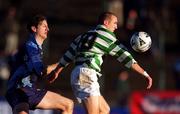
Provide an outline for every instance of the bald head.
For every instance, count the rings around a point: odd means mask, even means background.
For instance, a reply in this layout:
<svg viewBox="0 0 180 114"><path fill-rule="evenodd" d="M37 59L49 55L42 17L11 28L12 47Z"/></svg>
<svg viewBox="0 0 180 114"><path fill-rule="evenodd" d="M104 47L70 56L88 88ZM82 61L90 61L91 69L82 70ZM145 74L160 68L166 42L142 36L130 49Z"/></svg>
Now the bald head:
<svg viewBox="0 0 180 114"><path fill-rule="evenodd" d="M105 12L103 13L99 16L98 23L99 24L103 25L109 30L112 32L114 32L115 29L116 31L117 27L117 22L118 24L117 16L113 13L109 12Z"/></svg>
<svg viewBox="0 0 180 114"><path fill-rule="evenodd" d="M98 20L98 24L104 24L105 19L106 20L110 20L112 16L113 16L117 17L116 16L114 13L110 12L104 12L99 16Z"/></svg>

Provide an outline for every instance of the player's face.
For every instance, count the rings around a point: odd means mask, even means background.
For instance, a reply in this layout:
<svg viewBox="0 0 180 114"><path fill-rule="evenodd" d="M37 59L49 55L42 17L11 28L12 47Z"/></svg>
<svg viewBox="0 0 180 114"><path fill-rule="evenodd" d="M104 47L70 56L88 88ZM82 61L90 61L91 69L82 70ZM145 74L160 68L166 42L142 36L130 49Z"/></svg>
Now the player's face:
<svg viewBox="0 0 180 114"><path fill-rule="evenodd" d="M117 29L117 25L118 21L116 16L112 15L108 21L106 26L108 30L111 30L109 31L113 32Z"/></svg>
<svg viewBox="0 0 180 114"><path fill-rule="evenodd" d="M46 39L48 34L49 29L48 26L47 22L48 21L44 20L40 22L37 27L36 34L38 36L43 39Z"/></svg>

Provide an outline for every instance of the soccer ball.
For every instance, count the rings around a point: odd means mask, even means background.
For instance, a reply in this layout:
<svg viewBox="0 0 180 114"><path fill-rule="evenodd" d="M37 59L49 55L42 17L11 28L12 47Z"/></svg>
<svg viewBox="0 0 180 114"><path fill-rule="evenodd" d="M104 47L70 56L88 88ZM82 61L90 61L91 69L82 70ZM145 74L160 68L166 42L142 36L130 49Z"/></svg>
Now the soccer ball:
<svg viewBox="0 0 180 114"><path fill-rule="evenodd" d="M145 32L137 32L133 34L130 40L131 47L137 52L144 52L148 50L151 46L152 40L151 42L151 37Z"/></svg>

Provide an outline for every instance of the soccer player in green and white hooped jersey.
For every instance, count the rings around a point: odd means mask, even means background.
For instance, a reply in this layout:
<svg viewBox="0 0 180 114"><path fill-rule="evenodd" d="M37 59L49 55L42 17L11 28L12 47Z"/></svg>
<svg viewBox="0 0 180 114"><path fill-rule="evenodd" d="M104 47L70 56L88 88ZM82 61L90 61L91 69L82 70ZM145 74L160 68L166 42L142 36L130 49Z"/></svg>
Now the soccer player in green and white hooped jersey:
<svg viewBox="0 0 180 114"><path fill-rule="evenodd" d="M57 78L59 73L61 72L63 68L67 66L70 62L75 61L75 67L72 72L71 77L71 82L72 88L76 97L80 103L82 101L85 107L88 114L109 114L110 110L109 106L102 95L100 93L99 89L99 85L97 75L101 76L100 72L101 70L101 66L103 62L102 56L108 54L117 57L117 60L124 64L127 68L130 68L137 72L143 76L148 80L148 85L147 90L151 87L152 83L152 79L151 78L145 70L139 66L130 53L123 48L123 45L119 44L114 33L113 33L116 28L117 30L117 19L116 15L110 12L106 12L102 14L101 14L98 21L99 21L97 27L93 30L91 30L77 37L71 44L69 48L65 53L61 59L60 58L59 64L56 68L51 74L50 76L51 80L50 82L52 82Z"/></svg>
<svg viewBox="0 0 180 114"><path fill-rule="evenodd" d="M129 52L125 51L122 47L122 45L117 44L117 40L114 33L106 29L105 26L101 25L98 25L95 29L81 35L77 38L72 43L67 51L63 57L60 62L60 65L64 67L65 66L70 62L75 59L75 64L77 65L81 65L86 67L91 68L99 72L101 71L101 64L103 63L102 56L106 54L109 54L113 56L117 56L119 61L125 64L126 67L130 68L132 64L136 62L133 58Z"/></svg>

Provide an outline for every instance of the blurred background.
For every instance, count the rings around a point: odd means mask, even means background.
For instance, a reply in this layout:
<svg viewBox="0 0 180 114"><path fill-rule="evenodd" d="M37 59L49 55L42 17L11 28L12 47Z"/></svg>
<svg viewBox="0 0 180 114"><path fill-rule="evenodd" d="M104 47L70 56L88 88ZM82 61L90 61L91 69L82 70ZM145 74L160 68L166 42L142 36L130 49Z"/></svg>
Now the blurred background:
<svg viewBox="0 0 180 114"><path fill-rule="evenodd" d="M26 28L27 21L35 14L42 14L46 16L48 20L50 31L44 47L44 60L46 64L56 63L66 50L73 39L78 35L90 29L96 25L98 15L104 11L110 11L116 14L119 19L118 28L115 32L117 37L128 49L141 66L150 74L153 79L153 86L151 90L146 90L147 83L146 80L133 71L126 69L114 58L110 56L105 56L102 71L103 76L99 79L101 87L101 92L111 107L111 114L154 114L159 113L166 114L176 114L180 113L180 32L180 0L0 0L0 104L1 102L0 114L11 114L9 107L4 98L4 96L6 89L6 83L9 76L9 69L8 58L17 51L17 49L26 39L28 34ZM49 89L75 100L70 84L70 74L74 64L71 64L62 72L57 80L53 84L49 85L42 83L44 85ZM129 41L133 33L139 31L145 31L152 37L152 44L151 49L144 53L138 53L132 50L130 46ZM76 103L74 114L83 114L84 112L82 106ZM59 113L56 111L41 112L43 114L52 114ZM33 113L40 113L40 112L30 112Z"/></svg>

